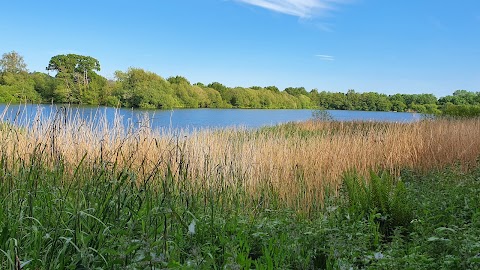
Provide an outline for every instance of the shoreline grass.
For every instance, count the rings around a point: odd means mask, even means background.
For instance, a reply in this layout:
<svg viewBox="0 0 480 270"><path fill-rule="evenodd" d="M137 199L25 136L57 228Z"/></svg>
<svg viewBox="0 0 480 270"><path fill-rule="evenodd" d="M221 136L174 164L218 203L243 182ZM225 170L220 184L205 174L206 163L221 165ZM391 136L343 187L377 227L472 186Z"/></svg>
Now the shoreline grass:
<svg viewBox="0 0 480 270"><path fill-rule="evenodd" d="M4 128L0 135L1 155L5 157L8 164L31 162L34 155L45 167L51 168L63 162L66 171L72 174L79 164L93 168L126 168L137 176L138 181L148 181L155 175L165 175L169 169L175 177L183 177L203 188L221 185L223 187L241 187L246 193L258 194L260 189L267 188L275 190L286 205L309 211L311 206L321 202L326 189L337 191L341 185L343 173L353 169L362 176L368 176L371 170L384 170L396 176L403 169L426 171L437 170L455 164L468 168L475 166L480 153L480 120L435 120L409 123L341 122L308 121L301 123L291 123L254 130L238 129L185 131L168 129L151 130L148 118L141 119L138 129L124 127L118 118L112 126L104 119L88 122L74 116L68 116L60 111L46 119L38 115L28 129L11 127Z"/></svg>
<svg viewBox="0 0 480 270"><path fill-rule="evenodd" d="M119 125L109 126L105 121L83 122L75 118L66 118L60 112L48 121L34 121L30 128L20 128L13 125L1 126L0 135L0 269L18 269L17 263L24 264L23 269L163 269L167 268L188 269L278 269L399 268L402 264L445 267L459 269L478 267L480 250L475 244L480 237L478 229L480 214L476 199L479 195L480 120L438 120L407 124L355 122L309 122L283 125L255 130L236 129L186 132L169 130L151 130L147 124L134 131ZM436 253L451 256L442 261ZM452 249L456 246L463 247L459 252ZM403 204L407 210L397 211ZM353 177L344 174L353 170Z"/></svg>

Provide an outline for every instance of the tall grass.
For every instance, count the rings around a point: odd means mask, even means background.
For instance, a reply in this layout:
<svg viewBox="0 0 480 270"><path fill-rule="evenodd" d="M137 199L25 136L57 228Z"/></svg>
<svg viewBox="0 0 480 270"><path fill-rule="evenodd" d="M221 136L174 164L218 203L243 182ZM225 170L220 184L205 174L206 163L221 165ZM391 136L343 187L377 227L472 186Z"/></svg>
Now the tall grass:
<svg viewBox="0 0 480 270"><path fill-rule="evenodd" d="M79 167L89 167L92 171L118 169L126 170L136 175L137 182L150 182L158 175L165 175L170 172L177 181L187 181L196 190L221 190L227 188L234 188L264 203L278 203L298 209L307 210L321 204L326 189L336 191L341 187L343 173L354 168L359 175L368 176L370 170L384 170L396 175L403 169L428 171L459 163L466 168L475 165L480 154L480 120L442 120L411 123L335 122L312 121L255 130L240 129L183 131L166 129L151 130L148 119L141 119L138 130L123 126L118 118L112 125L102 118L88 122L75 115L69 116L62 110L46 119L39 115L28 124L29 128L16 128L12 125L3 126L0 135L0 154L6 167L27 166L34 162L39 162L50 169L63 163L65 173L73 175ZM272 197L268 191L273 191L277 196Z"/></svg>
<svg viewBox="0 0 480 270"><path fill-rule="evenodd" d="M354 122L307 122L253 130L240 129L183 131L179 130L151 130L148 119L140 119L137 128L123 126L119 118L112 124L102 118L89 122L61 110L50 116L39 115L31 120L0 125L0 269L88 269L97 267L107 269L224 268L228 269L257 268L326 269L366 263L354 261L360 256L370 256L369 263L376 263L372 257L381 245L381 233L390 235L393 244L398 240L390 226L404 226L411 218L411 211L397 211L403 201L413 199L387 175L376 176L370 173L373 168L397 174L403 169L426 171L455 164L467 169L476 164L480 151L480 120L430 121L409 124ZM363 211L356 218L335 206L327 211L328 220L320 215L325 198L341 189L344 178L350 186L348 206ZM459 255L472 259L468 263L474 265L477 249L473 248ZM349 183L343 173L353 168L357 173ZM313 223L300 218L309 213ZM366 184L363 179L371 179L372 185ZM348 246L355 246L354 250L343 250ZM465 216L472 215L470 208Z"/></svg>

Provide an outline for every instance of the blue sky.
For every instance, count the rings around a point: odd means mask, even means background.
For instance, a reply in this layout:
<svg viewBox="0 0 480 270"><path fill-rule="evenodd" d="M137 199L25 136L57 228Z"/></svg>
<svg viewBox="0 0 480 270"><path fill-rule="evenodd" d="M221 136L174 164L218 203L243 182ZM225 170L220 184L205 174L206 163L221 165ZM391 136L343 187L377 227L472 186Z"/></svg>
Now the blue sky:
<svg viewBox="0 0 480 270"><path fill-rule="evenodd" d="M115 69L124 71L131 67L137 67L152 71L164 77L183 75L192 82L208 83L217 81L229 86L264 86L275 85L282 89L290 86L338 92L354 89L359 92L374 91L388 94L401 93L432 93L439 97L447 95L458 89L480 92L480 0L279 0L132 0L35 1L16 0L3 2L0 20L0 53L15 51L23 55L30 71L44 71L51 57L58 54L74 53L91 56L99 60L102 68L100 74L112 79Z"/></svg>

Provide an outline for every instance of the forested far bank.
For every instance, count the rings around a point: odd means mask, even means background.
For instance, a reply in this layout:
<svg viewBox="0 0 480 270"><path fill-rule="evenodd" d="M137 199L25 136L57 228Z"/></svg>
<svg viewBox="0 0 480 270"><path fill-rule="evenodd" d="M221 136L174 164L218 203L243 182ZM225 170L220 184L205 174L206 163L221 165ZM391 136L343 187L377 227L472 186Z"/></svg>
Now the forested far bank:
<svg viewBox="0 0 480 270"><path fill-rule="evenodd" d="M39 103L64 103L135 108L161 109L182 108L234 108L297 109L316 108L342 110L383 111L414 111L422 113L435 113L447 105L471 105L480 106L480 92L470 92L466 90L458 90L449 96L438 98L432 94L401 94L389 95L373 92L359 93L349 89L346 93L338 92L319 91L316 89L308 90L303 87L289 87L281 91L277 86L228 87L218 82L214 82L207 85L200 83L192 83L186 78L179 76L164 78L157 74L140 68L131 68L125 71L115 71L115 79L108 80L97 73L101 67L99 61L92 57L73 54L57 55L51 58L46 68L52 75L40 72L29 72L22 56L14 51L3 54L0 60L0 103L20 103L24 102Z"/></svg>

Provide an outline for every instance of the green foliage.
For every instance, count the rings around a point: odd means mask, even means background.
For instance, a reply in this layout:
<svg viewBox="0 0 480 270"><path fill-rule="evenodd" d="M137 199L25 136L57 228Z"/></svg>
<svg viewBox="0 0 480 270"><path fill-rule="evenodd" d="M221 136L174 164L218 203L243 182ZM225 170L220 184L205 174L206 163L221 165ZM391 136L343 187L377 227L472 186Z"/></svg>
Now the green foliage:
<svg viewBox="0 0 480 270"><path fill-rule="evenodd" d="M399 112L403 112L405 111L407 107L406 104L401 101L394 100L393 102L392 100L392 111Z"/></svg>
<svg viewBox="0 0 480 270"><path fill-rule="evenodd" d="M136 68L131 68L124 72L119 70L115 74L116 80L110 81L96 73L100 68L100 62L93 57L74 54L56 55L51 58L46 69L55 72L55 77L38 72L28 73L22 56L14 51L4 54L0 62L0 102L51 102L115 106L156 109L187 108L239 108L290 109L312 109L319 108L331 110L394 111L412 111L428 114L440 114L439 108L445 108L447 104L460 105L480 105L480 92L475 93L457 89L452 95L437 99L433 94L397 94L389 96L373 92L358 93L351 89L347 93L319 91L315 88L309 92L303 87L288 87L282 92L275 86L254 86L250 88L238 87L228 87L218 82L214 82L207 85L201 83L191 84L185 77L175 76L164 79L155 73Z"/></svg>
<svg viewBox="0 0 480 270"><path fill-rule="evenodd" d="M228 88L222 84L218 82L213 82L208 85L208 87L216 90L221 94L222 94L228 90ZM223 98L223 95L222 96Z"/></svg>
<svg viewBox="0 0 480 270"><path fill-rule="evenodd" d="M275 86L269 86L265 87L265 89L273 92L276 93L280 92L280 90Z"/></svg>
<svg viewBox="0 0 480 270"><path fill-rule="evenodd" d="M363 216L368 216L372 214L377 215L375 219L379 224L379 229L384 235L388 237L392 235L393 231L399 227L403 227L403 229L408 229L413 218L412 207L409 203L408 195L404 183L399 180L394 180L389 174L385 173L378 175L372 171L368 180L354 173L347 173L344 178L345 190L351 214Z"/></svg>
<svg viewBox="0 0 480 270"><path fill-rule="evenodd" d="M36 83L28 73L7 73L9 72L0 74L0 102L6 103L33 102L37 102L41 101L41 97L39 93L35 90Z"/></svg>
<svg viewBox="0 0 480 270"><path fill-rule="evenodd" d="M462 105L446 104L443 108L441 112L443 117L444 116L458 118L470 118L479 117L480 115L480 105Z"/></svg>
<svg viewBox="0 0 480 270"><path fill-rule="evenodd" d="M55 79L52 77L44 73L39 72L35 72L29 75L34 82L34 87L35 91L39 93L43 100L47 101L51 101L53 97L53 90L55 87Z"/></svg>
<svg viewBox="0 0 480 270"><path fill-rule="evenodd" d="M313 103L324 109L341 110L379 111L395 111L399 112L408 111L415 111L420 113L435 114L439 112L436 97L431 94L414 94L408 95L404 94L386 95L373 92L357 93L351 89L345 94L343 93L332 93L323 91L319 93L315 88L308 94Z"/></svg>
<svg viewBox="0 0 480 270"><path fill-rule="evenodd" d="M190 82L184 77L180 76L176 76L174 77L170 77L166 80L172 84L181 84L190 85Z"/></svg>
<svg viewBox="0 0 480 270"><path fill-rule="evenodd" d="M27 71L27 66L24 61L23 56L19 55L16 51L12 51L11 52L3 54L1 59L0 60L0 73L11 73L15 74L22 73L26 73Z"/></svg>
<svg viewBox="0 0 480 270"><path fill-rule="evenodd" d="M87 72L89 73L95 70L100 72L100 64L98 60L92 57L73 54L69 54L65 55L57 55L51 58L48 65L46 69L51 71L55 71L59 73L66 73L70 74Z"/></svg>
<svg viewBox="0 0 480 270"><path fill-rule="evenodd" d="M125 73L118 71L116 73L118 88L116 94L124 106L129 107L151 109L169 109L175 107L179 107L179 101L174 95L174 90L168 81L165 80L161 77L154 73L145 71L144 69L131 68Z"/></svg>
<svg viewBox="0 0 480 270"><path fill-rule="evenodd" d="M417 175L410 172L404 174L405 180L413 185L407 188L414 210L416 217L412 222L412 231L407 239L398 235L393 237L392 243L385 247L384 258L374 265L379 269L476 269L480 268L480 248L478 244L480 240L480 211L478 207L478 198L480 194L480 172L477 168L474 172L466 173L456 168L451 168L425 175Z"/></svg>
<svg viewBox="0 0 480 270"><path fill-rule="evenodd" d="M465 90L458 90L453 93L453 94L439 99L439 104L442 105L452 104L455 105L480 105L480 92L475 92L477 93L467 91Z"/></svg>
<svg viewBox="0 0 480 270"><path fill-rule="evenodd" d="M289 87L284 90L284 91L293 96L298 96L303 95L307 96L308 94L305 88L303 87Z"/></svg>
<svg viewBox="0 0 480 270"><path fill-rule="evenodd" d="M56 102L65 103L73 103L97 105L103 103L105 100L100 101L101 92L103 92L106 84L106 79L95 73L95 71L100 71L100 64L98 60L92 57L73 54L68 54L66 55L57 55L51 58L46 69L48 70L57 72L56 77L57 81L51 95Z"/></svg>

